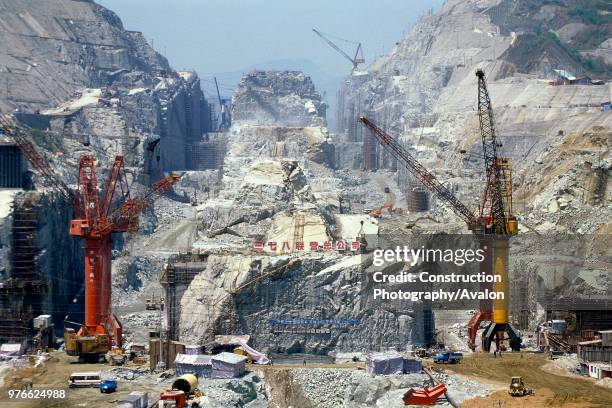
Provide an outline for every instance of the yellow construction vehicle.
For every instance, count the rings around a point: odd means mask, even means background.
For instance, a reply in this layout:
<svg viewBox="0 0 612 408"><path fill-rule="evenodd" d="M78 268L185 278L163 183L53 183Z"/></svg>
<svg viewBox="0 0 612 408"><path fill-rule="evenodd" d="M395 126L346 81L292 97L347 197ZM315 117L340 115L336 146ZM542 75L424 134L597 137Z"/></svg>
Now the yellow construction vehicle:
<svg viewBox="0 0 612 408"><path fill-rule="evenodd" d="M111 338L106 334L94 334L87 336L79 336L73 328L66 328L64 334L64 342L65 352L71 356L78 356L81 363L86 362L97 362L102 363L106 361L105 356L107 352L111 349Z"/></svg>
<svg viewBox="0 0 612 408"><path fill-rule="evenodd" d="M533 389L526 388L522 378L523 377L517 376L512 377L508 392L511 396L515 397L519 397L529 395L533 395L534 393Z"/></svg>

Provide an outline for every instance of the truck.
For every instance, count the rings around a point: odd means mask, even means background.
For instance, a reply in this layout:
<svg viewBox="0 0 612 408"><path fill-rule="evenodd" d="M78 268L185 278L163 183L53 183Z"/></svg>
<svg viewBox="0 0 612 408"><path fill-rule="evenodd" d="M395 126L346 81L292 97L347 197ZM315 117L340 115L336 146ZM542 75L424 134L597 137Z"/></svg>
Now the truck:
<svg viewBox="0 0 612 408"><path fill-rule="evenodd" d="M463 356L463 354L462 353L452 352L441 352L433 357L433 361L437 364L441 364L445 363L454 364L458 363L462 360Z"/></svg>

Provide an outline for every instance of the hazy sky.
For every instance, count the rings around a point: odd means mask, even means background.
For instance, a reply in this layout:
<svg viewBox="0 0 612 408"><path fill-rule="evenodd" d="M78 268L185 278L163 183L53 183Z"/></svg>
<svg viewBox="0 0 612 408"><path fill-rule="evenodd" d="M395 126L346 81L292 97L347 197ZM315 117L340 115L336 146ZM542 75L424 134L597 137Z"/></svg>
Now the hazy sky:
<svg viewBox="0 0 612 408"><path fill-rule="evenodd" d="M350 72L351 64L327 45L311 31L312 27L345 39L362 42L367 64L391 48L410 27L417 18L430 8L438 8L443 1L439 0L252 0L99 0L97 2L117 13L123 21L126 29L142 31L147 39L153 39L154 47L166 56L175 69L195 69L204 79L216 74L222 82L224 73L239 71L247 67L279 59L308 60L333 76L339 76ZM338 45L350 54L354 53L356 46L338 41Z"/></svg>

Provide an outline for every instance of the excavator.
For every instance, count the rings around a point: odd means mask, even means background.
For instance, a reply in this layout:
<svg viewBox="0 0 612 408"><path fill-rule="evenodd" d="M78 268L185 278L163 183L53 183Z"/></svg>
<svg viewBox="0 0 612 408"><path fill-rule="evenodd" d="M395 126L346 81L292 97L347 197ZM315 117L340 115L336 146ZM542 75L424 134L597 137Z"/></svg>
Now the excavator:
<svg viewBox="0 0 612 408"><path fill-rule="evenodd" d="M497 139L491 102L486 83L484 71L477 69L476 74L478 81L478 113L486 178L485 186L477 215L463 203L396 140L363 115L358 120L370 130L371 134L418 180L461 218L478 239L485 255L482 270L488 274L501 276L500 282L481 286L481 290L487 289L504 293L504 297L493 300L481 300L479 309L468 322L468 345L475 351L477 333L482 322L488 322L481 339L482 350L489 352L493 341L499 351L505 349L505 340L509 340L509 345L513 351L519 351L522 340L518 333L508 321L508 269L509 239L518 233L518 223L512 212L511 159L498 156L498 150L501 146Z"/></svg>
<svg viewBox="0 0 612 408"><path fill-rule="evenodd" d="M374 218L380 218L381 215L383 210L388 208L390 212L393 208L393 205L389 204L384 204L382 205L376 209L370 212L369 215Z"/></svg>

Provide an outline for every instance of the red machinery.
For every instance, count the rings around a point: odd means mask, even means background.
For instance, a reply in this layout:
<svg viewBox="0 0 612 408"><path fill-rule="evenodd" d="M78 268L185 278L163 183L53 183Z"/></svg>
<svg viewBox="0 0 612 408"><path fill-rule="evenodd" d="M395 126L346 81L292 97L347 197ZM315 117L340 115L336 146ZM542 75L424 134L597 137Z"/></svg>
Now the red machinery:
<svg viewBox="0 0 612 408"><path fill-rule="evenodd" d="M101 195L98 191L94 159L90 156L81 156L79 163L79 193L75 210L76 218L70 221L70 235L85 238L85 260L84 264L85 280L85 323L76 334L68 329L65 335L66 351L69 355L90 356L98 356L110 350L112 346L120 347L122 342L122 328L120 322L111 312L110 302L111 298L111 234L138 229L138 215L148 206L147 201L152 194L165 194L180 177L173 175L169 176L155 183L149 193L132 199L129 195L122 155L116 157L105 184L105 188ZM121 205L111 212L111 209L118 183L121 189Z"/></svg>
<svg viewBox="0 0 612 408"><path fill-rule="evenodd" d="M148 200L154 195L165 194L180 177L173 175L169 176L155 183L147 194L130 199L122 156L117 156L109 173L102 196L98 190L95 167L95 160L90 156L82 156L79 161L79 188L76 195L56 173L30 140L34 131L22 125L18 125L10 115L0 115L0 130L15 141L23 154L48 184L61 193L69 202L76 198L74 211L77 217L70 222L70 235L85 238L85 321L77 333L68 328L65 332L65 349L67 354L82 357L95 357L106 353L113 345L121 347L122 335L121 323L110 312L111 286L111 233L135 230L138 226L138 216L148 205ZM121 205L111 211L117 183L121 186Z"/></svg>
<svg viewBox="0 0 612 408"><path fill-rule="evenodd" d="M175 389L169 389L171 390L161 391L160 396L158 407L163 408L167 407L170 408L185 408L187 399L184 391Z"/></svg>
<svg viewBox="0 0 612 408"><path fill-rule="evenodd" d="M446 392L446 388L444 384L440 383L432 387L426 387L422 389L418 389L412 388L405 393L403 397L403 401L405 405L432 405Z"/></svg>
<svg viewBox="0 0 612 408"><path fill-rule="evenodd" d="M520 350L521 338L508 321L508 269L509 238L518 233L518 224L512 213L512 191L510 159L497 156L497 151L501 144L497 142L492 107L483 70L476 70L478 81L478 111L485 168L487 179L480 207L480 212L477 216L464 204L431 173L414 158L398 141L390 136L363 115L359 119L388 151L405 166L410 173L447 205L461 218L465 221L469 229L477 235L485 252L485 262L483 266L484 272L501 276L501 282L496 282L491 289L505 294L504 298L491 301L481 301L480 310L468 321L469 345L474 351L477 332L482 321L490 321L482 337L482 349L489 352L493 340L499 349L504 349L505 334L508 333L511 348L516 351Z"/></svg>

